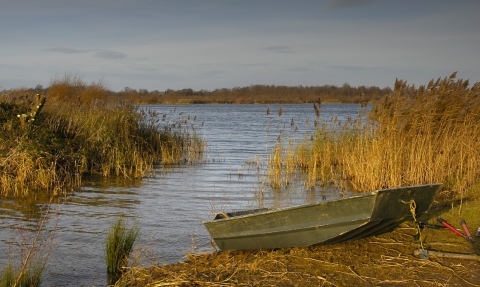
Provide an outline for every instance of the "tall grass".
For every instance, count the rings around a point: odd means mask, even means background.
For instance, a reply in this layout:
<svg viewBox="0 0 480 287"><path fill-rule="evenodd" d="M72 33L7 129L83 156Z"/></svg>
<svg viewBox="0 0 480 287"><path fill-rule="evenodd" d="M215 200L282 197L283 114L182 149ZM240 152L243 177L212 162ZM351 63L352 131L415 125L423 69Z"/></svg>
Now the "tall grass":
<svg viewBox="0 0 480 287"><path fill-rule="evenodd" d="M376 105L370 114L370 132L367 128L360 136L350 155L343 163L346 168L346 172L356 187L362 190L408 185L442 182L445 190L453 190L456 194L461 196L474 184L479 180L480 161L477 156L480 149L480 129L478 125L480 118L480 83L476 83L472 88L468 88L468 80L455 80L457 73L453 73L450 77L431 81L427 86L421 86L417 89L413 86L409 86L403 81L396 81L393 95L384 98ZM359 174L375 175L374 179L360 178Z"/></svg>
<svg viewBox="0 0 480 287"><path fill-rule="evenodd" d="M8 263L4 268L0 277L0 287L33 287L40 286L42 277L43 267L41 266L27 266L27 268L23 270L20 270L12 264Z"/></svg>
<svg viewBox="0 0 480 287"><path fill-rule="evenodd" d="M307 185L311 186L320 183L349 181L357 191L364 191L410 185L443 182L443 190L452 191L454 196L463 197L468 189L480 180L480 161L478 157L480 150L480 82L469 88L468 80L456 79L456 72L449 77L430 81L429 85L416 88L403 81L396 81L394 92L380 100L366 118L361 114L358 120L354 122L348 121L339 125L333 120L329 126L318 126L313 142L306 140L296 147L297 166L307 174Z"/></svg>
<svg viewBox="0 0 480 287"><path fill-rule="evenodd" d="M125 223L120 217L111 227L107 236L106 243L106 261L107 269L109 273L119 273L127 264L129 257L139 233L139 228L135 225L128 229L125 225Z"/></svg>
<svg viewBox="0 0 480 287"><path fill-rule="evenodd" d="M290 139L285 147L280 138L273 149L272 153L267 159L267 179L270 186L274 189L278 189L286 187L290 184L296 179L297 161L297 156L294 152L294 142Z"/></svg>
<svg viewBox="0 0 480 287"><path fill-rule="evenodd" d="M25 196L36 190L48 190L58 194L69 191L81 185L82 177L88 174L99 174L106 177L113 175L129 178L141 178L150 174L155 164L172 164L198 161L203 153L204 143L196 134L194 129L188 129L183 125L165 124L156 113L142 111L137 107L117 101L112 103L107 100L109 92L104 83L100 82L87 85L79 77L66 75L62 78L53 81L47 92L45 105L34 121L23 123L17 115L29 114L33 107L38 106L33 94L14 92L2 96L0 110L0 195L5 196Z"/></svg>
<svg viewBox="0 0 480 287"><path fill-rule="evenodd" d="M266 179L269 186L275 190L287 187L290 184L296 179L296 175L297 163L296 158L297 156L294 152L295 140L291 139L286 129L286 124L281 124L280 120L275 125L272 121L274 116L270 116L271 111L268 105L266 113L267 117L266 130L266 146L267 162ZM269 132L272 127L275 127L275 133L279 133L276 137L276 142L273 147L269 150ZM290 127L291 131L297 131L298 127L296 127L293 117L290 122ZM281 105L278 111L278 119L280 119L284 112L283 106Z"/></svg>
<svg viewBox="0 0 480 287"><path fill-rule="evenodd" d="M332 137L325 137L323 133L329 133L329 127L321 120L320 115L321 101L314 103L313 106L316 117L313 123L316 129L316 141L313 141L313 137L309 136L299 143L297 140L290 139L283 129L279 130L280 135L277 137L277 141L274 147L271 151L266 152L271 154L267 158L267 180L270 186L274 189L284 188L298 179L298 174L299 170L307 174L305 178L305 185L309 188L313 187L317 184L319 177L325 174L326 169L317 165L317 156L314 151L318 151L320 146L325 147L328 146L321 143L325 140L331 141ZM296 131L294 119L292 117L291 124L292 130ZM327 150L330 152L330 146L323 150L324 156L328 156ZM279 112L279 118L283 112L282 108ZM287 139L286 143L282 142L285 137ZM309 119L305 124L309 125Z"/></svg>

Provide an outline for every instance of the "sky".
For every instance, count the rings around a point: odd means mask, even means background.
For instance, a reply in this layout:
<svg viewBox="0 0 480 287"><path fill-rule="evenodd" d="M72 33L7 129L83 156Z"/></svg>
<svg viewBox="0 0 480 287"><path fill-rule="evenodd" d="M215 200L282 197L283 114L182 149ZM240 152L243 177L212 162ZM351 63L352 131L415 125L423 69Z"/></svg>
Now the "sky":
<svg viewBox="0 0 480 287"><path fill-rule="evenodd" d="M77 76L87 83L102 82L112 91L121 91L125 88L154 90L179 89L209 90L257 85L315 86L334 85L393 87L396 79L406 80L408 84L425 85L432 79L444 78L458 70L457 78L469 79L472 84L480 81L480 1L474 0L401 0L128 0L0 0L0 89L30 88L40 85L47 87L55 80L67 75Z"/></svg>

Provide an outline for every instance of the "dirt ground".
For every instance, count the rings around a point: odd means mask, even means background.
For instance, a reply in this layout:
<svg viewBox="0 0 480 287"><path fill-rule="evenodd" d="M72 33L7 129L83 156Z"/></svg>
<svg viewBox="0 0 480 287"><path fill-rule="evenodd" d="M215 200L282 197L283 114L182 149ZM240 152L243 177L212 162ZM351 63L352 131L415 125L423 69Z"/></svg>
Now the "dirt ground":
<svg viewBox="0 0 480 287"><path fill-rule="evenodd" d="M423 286L480 286L480 237L475 237L475 233L480 224L480 200L463 202L461 206L449 207L437 205L431 208L430 213L418 220L438 225L437 217L441 217L457 228L461 229L460 220L466 221L475 241L471 243L447 229L421 228L420 233L413 222L405 223L392 232L376 236L338 244L273 250L234 251L216 252L204 254L188 254L185 262L171 265L155 266L148 268L130 267L115 286ZM447 255L454 253L466 254L471 258L461 259L433 255L423 259L413 253L422 249L440 251Z"/></svg>

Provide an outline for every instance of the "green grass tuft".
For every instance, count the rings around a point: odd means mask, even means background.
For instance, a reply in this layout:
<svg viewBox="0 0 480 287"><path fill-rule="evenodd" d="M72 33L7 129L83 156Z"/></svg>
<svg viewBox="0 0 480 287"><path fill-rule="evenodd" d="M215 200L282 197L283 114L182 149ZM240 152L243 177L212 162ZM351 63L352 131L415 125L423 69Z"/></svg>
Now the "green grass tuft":
<svg viewBox="0 0 480 287"><path fill-rule="evenodd" d="M138 235L140 230L138 226L134 225L130 228L127 228L123 219L119 218L111 227L107 236L106 243L106 259L107 269L109 273L119 273L123 267L127 265L128 259Z"/></svg>
<svg viewBox="0 0 480 287"><path fill-rule="evenodd" d="M42 277L42 273L43 269L41 265L35 267L33 264L29 264L23 271L18 268L14 267L10 262L4 268L0 277L0 287L33 287L40 286Z"/></svg>

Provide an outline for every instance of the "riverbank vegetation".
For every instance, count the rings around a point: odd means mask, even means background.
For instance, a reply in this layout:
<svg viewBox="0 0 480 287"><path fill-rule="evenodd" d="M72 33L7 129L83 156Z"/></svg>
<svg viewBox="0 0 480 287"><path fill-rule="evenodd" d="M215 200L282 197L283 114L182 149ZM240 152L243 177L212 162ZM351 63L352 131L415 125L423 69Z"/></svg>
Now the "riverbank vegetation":
<svg viewBox="0 0 480 287"><path fill-rule="evenodd" d="M165 92L153 91L149 92L141 89L137 91L126 87L125 90L114 94L113 96L120 99L138 103L151 104L157 103L166 104L207 104L211 103L228 104L263 104L280 103L284 104L288 103L292 104L311 103L316 102L320 99L325 102L348 103L374 102L392 91L390 88L366 87L365 86L353 87L346 83L340 87L330 85L320 86L297 86L253 85L246 87L241 87L217 89L210 91L203 90L197 91L191 89L173 90L166 90Z"/></svg>
<svg viewBox="0 0 480 287"><path fill-rule="evenodd" d="M112 100L137 104L250 104L299 103L312 103L320 101L334 103L373 103L393 91L389 87L381 88L374 86L360 86L354 87L346 83L341 86L328 85L318 86L286 86L264 85L253 85L244 87L222 88L211 90L204 90L182 89L178 90L168 89L164 91L155 90L149 91L146 89L134 89L126 87L121 91L116 92L112 91L106 91L105 95ZM39 92L48 93L49 87L45 89L39 85L34 89L30 89L31 92Z"/></svg>
<svg viewBox="0 0 480 287"><path fill-rule="evenodd" d="M476 83L470 88L468 80L456 79L455 73L449 77L432 81L427 85L416 88L403 81L396 81L393 93L379 100L370 112L360 108L358 119L354 121L348 120L342 123L335 119L328 123L322 122L319 117L320 110L318 103L314 106L318 123L313 140L307 139L295 146L285 144L281 149L277 147L272 157L283 161L272 166L271 170L272 186L278 185L274 181L279 173L275 168L288 170L284 167L290 166L293 158L297 167L307 175L306 186L336 184L340 186L347 181L358 192L380 189L439 182L443 183L443 194L463 198L480 180L480 160L478 156L480 149L480 129L478 125L480 121L480 83Z"/></svg>
<svg viewBox="0 0 480 287"><path fill-rule="evenodd" d="M114 97L131 102L149 104L159 103L166 104L195 104L218 103L247 104L291 103L312 103L321 100L325 102L357 103L366 102L374 102L392 91L390 88L366 87L365 86L353 87L346 83L340 87L331 85L317 86L286 86L264 85L253 85L245 87L241 87L216 89L212 91L203 90L197 91L190 89L173 90L169 89L164 92L157 91L137 90L127 88L123 91L113 94Z"/></svg>
<svg viewBox="0 0 480 287"><path fill-rule="evenodd" d="M82 177L89 174L98 174L106 177L114 175L129 178L141 178L150 174L154 164L173 164L185 162L194 162L200 158L205 144L196 134L187 119L169 119L170 115L162 115L142 110L131 104L111 100L109 92L102 82L87 84L77 77L67 75L62 78L54 80L44 96L24 90L12 91L0 95L0 196L26 196L38 190L47 190L57 195L71 190L81 185Z"/></svg>

